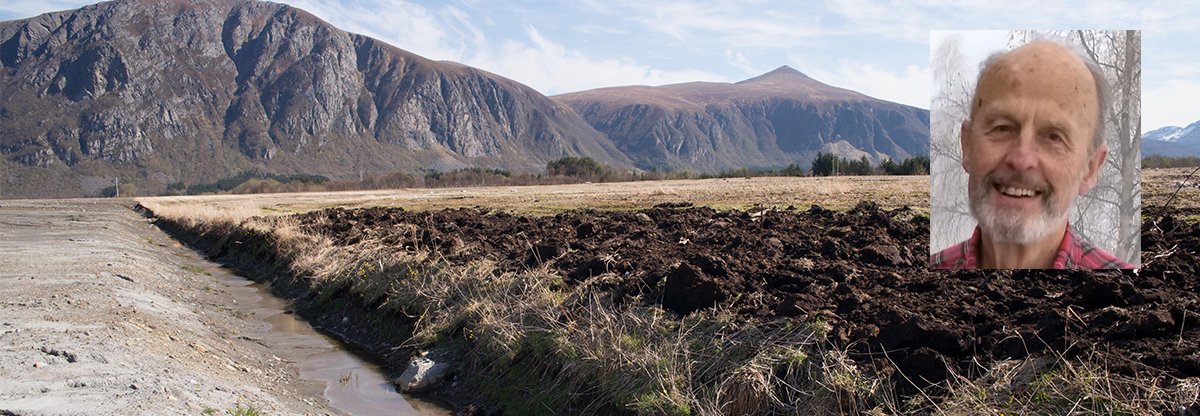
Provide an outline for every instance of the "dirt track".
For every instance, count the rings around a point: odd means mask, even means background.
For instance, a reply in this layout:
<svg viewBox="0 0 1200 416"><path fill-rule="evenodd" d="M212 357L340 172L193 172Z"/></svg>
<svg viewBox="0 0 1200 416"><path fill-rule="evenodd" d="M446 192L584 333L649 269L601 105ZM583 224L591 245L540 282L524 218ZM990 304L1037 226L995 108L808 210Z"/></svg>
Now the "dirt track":
<svg viewBox="0 0 1200 416"><path fill-rule="evenodd" d="M0 414L201 414L207 407L220 415L239 406L252 407L268 414L331 414L320 397L321 385L299 380L294 369L254 340L268 328L229 307L218 282L198 272L199 259L126 207L110 201L78 200L70 201L0 201Z"/></svg>

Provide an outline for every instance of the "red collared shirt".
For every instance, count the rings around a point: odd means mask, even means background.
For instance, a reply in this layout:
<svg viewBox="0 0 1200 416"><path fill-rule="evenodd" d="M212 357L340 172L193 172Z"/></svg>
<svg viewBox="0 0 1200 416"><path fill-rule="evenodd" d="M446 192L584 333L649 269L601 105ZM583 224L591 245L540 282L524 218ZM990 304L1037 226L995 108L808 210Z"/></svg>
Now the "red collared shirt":
<svg viewBox="0 0 1200 416"><path fill-rule="evenodd" d="M1103 249L1095 246L1084 239L1076 237L1068 225L1055 259L1052 269L1132 269L1134 266L1119 259ZM929 261L930 266L937 269L973 269L978 268L978 252L981 242L981 230L977 225L972 236L967 240L957 244L931 256Z"/></svg>

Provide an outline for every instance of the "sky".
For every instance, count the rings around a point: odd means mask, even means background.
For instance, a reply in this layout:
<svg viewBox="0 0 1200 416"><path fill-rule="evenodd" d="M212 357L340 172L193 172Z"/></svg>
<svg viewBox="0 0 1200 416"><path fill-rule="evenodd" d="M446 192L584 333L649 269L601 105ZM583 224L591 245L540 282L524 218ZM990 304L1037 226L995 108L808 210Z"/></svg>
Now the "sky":
<svg viewBox="0 0 1200 416"><path fill-rule="evenodd" d="M787 65L825 83L854 90L879 98L928 109L931 93L930 30L940 29L1143 29L1143 131L1169 125L1184 126L1200 119L1200 108L1192 97L1200 97L1200 3L1180 0L1124 1L1109 0L1045 2L1041 0L972 1L950 0L874 1L864 0L783 1L751 0L731 1L629 0L533 1L521 0L283 0L348 31L371 36L431 59L461 62L519 81L549 95L618 85L658 85L695 81L737 82ZM92 2L68 0L26 1L8 0L0 3L0 20L23 18L49 11L76 8Z"/></svg>

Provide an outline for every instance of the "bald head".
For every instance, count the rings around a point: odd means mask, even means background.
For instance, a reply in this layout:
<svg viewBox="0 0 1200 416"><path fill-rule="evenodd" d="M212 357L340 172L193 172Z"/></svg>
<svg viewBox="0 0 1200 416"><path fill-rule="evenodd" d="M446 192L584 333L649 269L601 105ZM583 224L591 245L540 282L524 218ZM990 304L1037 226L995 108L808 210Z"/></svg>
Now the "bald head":
<svg viewBox="0 0 1200 416"><path fill-rule="evenodd" d="M1089 149L1095 151L1103 141L1103 108L1107 105L1108 97L1107 87L1099 67L1088 58L1072 49L1057 43L1046 41L1035 41L1009 51L995 54L988 58L982 66L970 110L970 117L974 120L979 110L994 100L1010 96L1039 97L1052 101L1066 113L1066 120L1077 133L1086 135L1092 139Z"/></svg>

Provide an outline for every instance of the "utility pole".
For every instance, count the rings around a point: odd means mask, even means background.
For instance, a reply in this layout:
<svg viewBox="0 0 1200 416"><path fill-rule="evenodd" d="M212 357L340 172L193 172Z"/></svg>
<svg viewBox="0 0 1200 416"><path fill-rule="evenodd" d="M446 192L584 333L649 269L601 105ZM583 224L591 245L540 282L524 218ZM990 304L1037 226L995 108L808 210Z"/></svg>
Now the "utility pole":
<svg viewBox="0 0 1200 416"><path fill-rule="evenodd" d="M119 189L119 177L115 177L114 180L115 186L114 198L118 198L120 194Z"/></svg>

